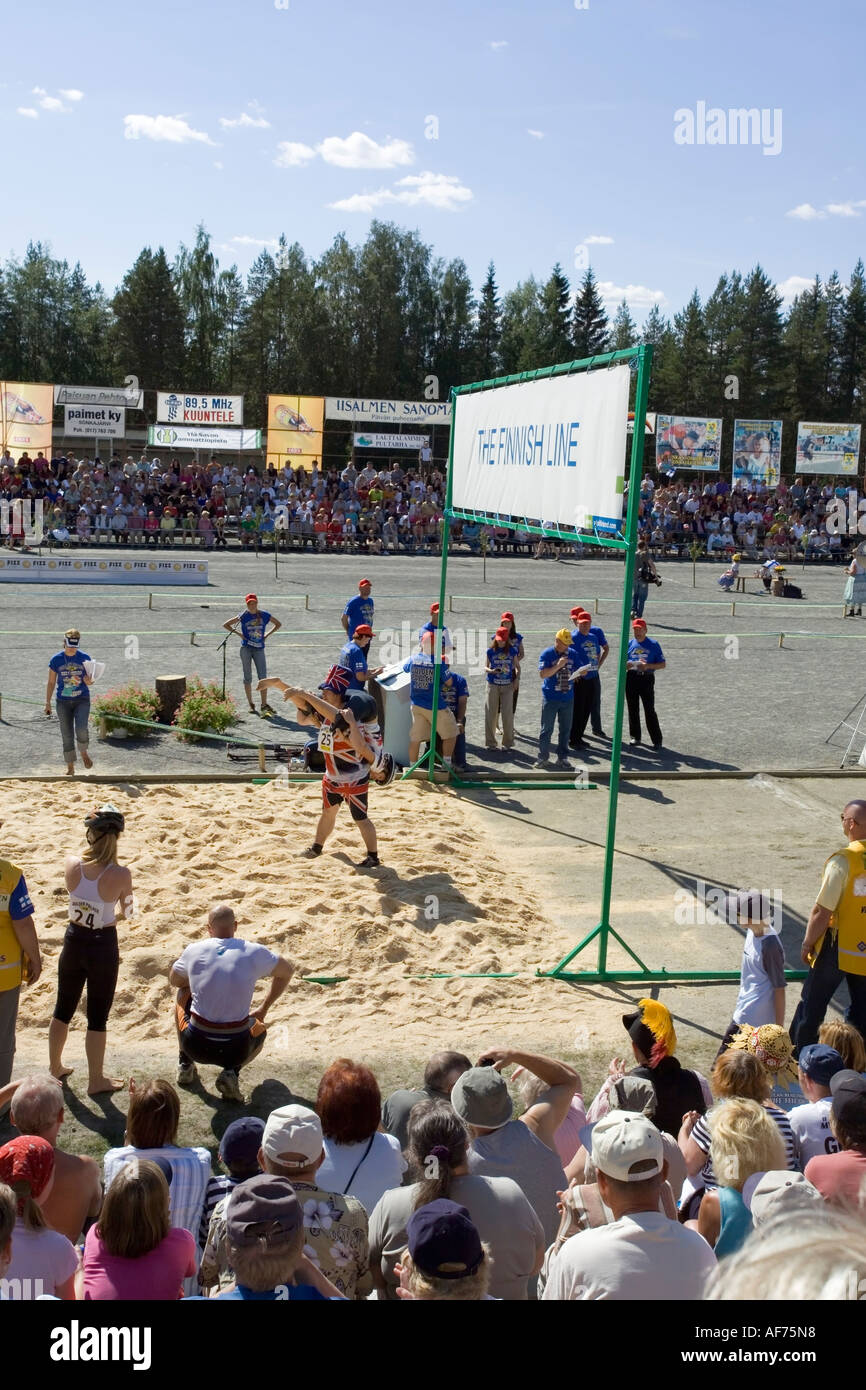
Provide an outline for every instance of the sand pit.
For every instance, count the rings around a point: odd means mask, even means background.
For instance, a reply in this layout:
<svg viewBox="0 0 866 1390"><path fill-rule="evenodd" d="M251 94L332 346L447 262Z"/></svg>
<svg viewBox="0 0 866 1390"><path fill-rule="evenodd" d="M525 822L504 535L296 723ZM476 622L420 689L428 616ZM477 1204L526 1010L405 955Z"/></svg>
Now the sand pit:
<svg viewBox="0 0 866 1390"><path fill-rule="evenodd" d="M34 988L21 993L18 1048L32 1057L42 1049L55 997L57 960L67 920L62 871L64 854L81 851L83 816L97 800L113 800L127 816L123 855L132 868L136 898L135 917L118 925L122 965L109 1034L117 1047L161 1053L173 1050L172 1000L167 971L186 943L202 935L207 905L221 899L233 902L244 934L295 960L305 975L348 975L346 982L329 987L294 981L268 1017L274 1045L310 1059L347 1051L360 1057L389 1050L424 1053L432 1047L508 1036L557 1038L569 1048L577 1023L587 1024L594 1003L563 983L532 979L536 966L550 967L574 941L553 924L532 880L531 859L510 856L519 831L513 826L497 844L475 809L446 789L398 784L370 798L385 867L368 874L354 868L363 854L360 840L345 810L321 860L307 861L296 856L311 840L321 798L319 785L162 785L154 787L8 784L0 788L3 855L23 867L34 902L44 958L44 975ZM412 975L434 971L519 972L519 979L412 979ZM84 1020L80 1012L71 1026L69 1059L82 1049Z"/></svg>

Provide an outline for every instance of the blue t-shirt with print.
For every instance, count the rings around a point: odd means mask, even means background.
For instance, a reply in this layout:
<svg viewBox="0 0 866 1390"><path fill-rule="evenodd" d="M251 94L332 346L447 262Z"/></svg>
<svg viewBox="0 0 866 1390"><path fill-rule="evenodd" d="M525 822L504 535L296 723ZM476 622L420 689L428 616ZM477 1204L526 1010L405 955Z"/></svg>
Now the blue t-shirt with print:
<svg viewBox="0 0 866 1390"><path fill-rule="evenodd" d="M11 891L9 895L7 910L11 921L20 921L33 915L35 910L27 888L25 878L22 872L16 885Z"/></svg>
<svg viewBox="0 0 866 1390"><path fill-rule="evenodd" d="M591 629L585 634L581 634L578 628L573 631L571 639L571 648L577 655L576 669L588 665L592 667L591 671L587 672L583 679L599 679L598 665L602 647Z"/></svg>
<svg viewBox="0 0 866 1390"><path fill-rule="evenodd" d="M515 657L512 647L509 645L503 648L492 646L486 652L487 664L493 670L486 672L487 683L494 685L509 685L513 683Z"/></svg>
<svg viewBox="0 0 866 1390"><path fill-rule="evenodd" d="M410 673L411 678L410 695L410 702L420 708L433 711L433 689L435 674L435 664L432 656L420 653L416 653L404 663L403 670ZM443 667L439 690L438 708L443 709L448 707L441 679L447 673L447 667Z"/></svg>
<svg viewBox="0 0 866 1390"><path fill-rule="evenodd" d="M659 643L645 636L640 642L634 637L629 640L627 660L630 662L643 660L650 664L660 663L665 660Z"/></svg>
<svg viewBox="0 0 866 1390"><path fill-rule="evenodd" d="M346 1301L340 1298L332 1297L328 1299L312 1286L306 1285L286 1285L266 1291L254 1291L243 1285L238 1285L233 1289L215 1296L218 1300L269 1301ZM185 1301L199 1301L186 1299Z"/></svg>
<svg viewBox="0 0 866 1390"><path fill-rule="evenodd" d="M464 696L469 696L468 680L456 671L451 671L447 679L443 680L441 687L444 694L446 706L457 716L459 700Z"/></svg>
<svg viewBox="0 0 866 1390"><path fill-rule="evenodd" d="M364 598L360 596L355 596L346 603L343 614L349 618L348 628L349 636L353 637L356 627L366 624L373 628L374 604L372 597Z"/></svg>
<svg viewBox="0 0 866 1390"><path fill-rule="evenodd" d="M366 683L358 677L367 673L367 656L366 651L353 641L349 641L341 649L339 661L339 665L352 672L352 679L347 689L352 690L366 690Z"/></svg>
<svg viewBox="0 0 866 1390"><path fill-rule="evenodd" d="M80 650L70 656L61 651L50 660L49 667L57 676L56 695L57 701L90 700L89 688L85 683L84 663L92 658Z"/></svg>
<svg viewBox="0 0 866 1390"><path fill-rule="evenodd" d="M260 610L253 614L246 610L239 615L242 637L242 645L254 649L261 649L265 646L264 637L264 632L271 618L270 613Z"/></svg>
<svg viewBox="0 0 866 1390"><path fill-rule="evenodd" d="M578 668L574 647L569 647L565 653L561 654L552 646L540 652L539 661L539 671L555 665L563 655L567 660L567 665L556 673L542 679L543 699L559 702L566 702L573 699L573 684L568 677Z"/></svg>

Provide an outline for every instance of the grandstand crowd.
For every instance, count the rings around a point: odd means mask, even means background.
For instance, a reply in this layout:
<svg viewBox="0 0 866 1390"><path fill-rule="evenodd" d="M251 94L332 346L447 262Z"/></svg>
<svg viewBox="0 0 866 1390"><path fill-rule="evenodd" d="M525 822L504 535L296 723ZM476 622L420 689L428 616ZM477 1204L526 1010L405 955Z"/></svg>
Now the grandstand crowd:
<svg viewBox="0 0 866 1390"><path fill-rule="evenodd" d="M213 458L208 463L142 457L106 461L62 456L48 460L40 452L35 459L0 457L0 501L42 500L46 541L59 546L199 547L207 550L279 546L299 550L380 554L440 551L446 477L434 464L416 460L406 467L392 461L385 467L349 462L342 470L268 465L262 472ZM711 558L726 559L736 550L748 559L842 559L847 552L846 538L826 527L826 512L834 498L847 499L848 485L801 477L772 487L758 480L740 480L734 485L717 475L670 477L660 474L657 481L646 476L641 488L639 529L655 556L690 554L695 544ZM451 546L480 552L549 556L565 545L581 554L580 542L539 540L527 529L456 521L451 528ZM13 530L8 544L23 543Z"/></svg>

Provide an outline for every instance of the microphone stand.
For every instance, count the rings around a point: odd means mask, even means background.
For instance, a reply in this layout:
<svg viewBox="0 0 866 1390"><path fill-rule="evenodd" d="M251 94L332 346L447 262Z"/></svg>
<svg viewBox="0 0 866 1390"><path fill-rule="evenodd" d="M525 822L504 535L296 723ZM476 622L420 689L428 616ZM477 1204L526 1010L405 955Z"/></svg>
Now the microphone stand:
<svg viewBox="0 0 866 1390"><path fill-rule="evenodd" d="M222 698L225 699L226 685L226 650L227 644L233 634L234 633L228 632L225 639L219 645L217 650L222 652Z"/></svg>

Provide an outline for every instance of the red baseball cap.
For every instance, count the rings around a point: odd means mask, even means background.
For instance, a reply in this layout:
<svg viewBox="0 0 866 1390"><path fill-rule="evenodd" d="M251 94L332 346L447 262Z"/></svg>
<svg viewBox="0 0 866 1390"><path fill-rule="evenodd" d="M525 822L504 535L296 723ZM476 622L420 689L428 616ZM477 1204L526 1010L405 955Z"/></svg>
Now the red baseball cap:
<svg viewBox="0 0 866 1390"><path fill-rule="evenodd" d="M432 604L430 608L431 614L438 613L440 606L438 602Z"/></svg>
<svg viewBox="0 0 866 1390"><path fill-rule="evenodd" d="M358 584L359 589L365 586L372 587L370 579L366 578L361 578Z"/></svg>
<svg viewBox="0 0 866 1390"><path fill-rule="evenodd" d="M592 615L587 611L582 609L573 614L578 623L585 620L591 621Z"/></svg>
<svg viewBox="0 0 866 1390"><path fill-rule="evenodd" d="M646 631L647 625L646 621L641 618L638 618L632 621L632 628L636 630L636 629L640 628Z"/></svg>
<svg viewBox="0 0 866 1390"><path fill-rule="evenodd" d="M510 619L513 623L514 617L513 613L506 611L501 614L501 620Z"/></svg>
<svg viewBox="0 0 866 1390"><path fill-rule="evenodd" d="M354 637L360 636L364 637L368 636L372 638L375 635L370 625L366 624L361 624L354 629Z"/></svg>
<svg viewBox="0 0 866 1390"><path fill-rule="evenodd" d="M580 605L576 605L570 609L570 616L575 616L584 610L582 609Z"/></svg>
<svg viewBox="0 0 866 1390"><path fill-rule="evenodd" d="M504 627L500 627L496 631L494 635L496 639L504 641L508 640L510 637L510 633L508 629Z"/></svg>
<svg viewBox="0 0 866 1390"><path fill-rule="evenodd" d="M254 593L250 593L245 596L245 602L248 603L251 601L257 601L257 595Z"/></svg>

